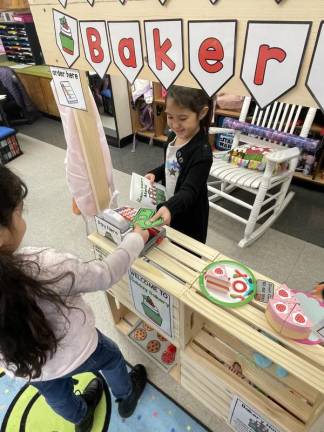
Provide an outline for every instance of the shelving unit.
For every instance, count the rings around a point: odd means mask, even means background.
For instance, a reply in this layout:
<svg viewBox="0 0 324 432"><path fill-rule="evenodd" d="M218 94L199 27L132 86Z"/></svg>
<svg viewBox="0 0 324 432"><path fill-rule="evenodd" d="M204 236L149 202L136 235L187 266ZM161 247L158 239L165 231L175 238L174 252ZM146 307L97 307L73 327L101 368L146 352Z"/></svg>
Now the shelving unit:
<svg viewBox="0 0 324 432"><path fill-rule="evenodd" d="M131 116L133 134L136 136L140 136L150 140L150 145L154 141L163 142L167 142L167 137L164 132L167 124L166 122L165 107L165 100L162 96L162 84L153 81L153 100L152 104L154 119L153 126L153 130L144 131L142 126L139 120L139 111L133 108L131 101L132 99L131 87L129 84L129 100Z"/></svg>
<svg viewBox="0 0 324 432"><path fill-rule="evenodd" d="M34 23L14 22L0 22L0 35L8 60L16 63L33 64L43 64L43 58L41 49L35 27Z"/></svg>

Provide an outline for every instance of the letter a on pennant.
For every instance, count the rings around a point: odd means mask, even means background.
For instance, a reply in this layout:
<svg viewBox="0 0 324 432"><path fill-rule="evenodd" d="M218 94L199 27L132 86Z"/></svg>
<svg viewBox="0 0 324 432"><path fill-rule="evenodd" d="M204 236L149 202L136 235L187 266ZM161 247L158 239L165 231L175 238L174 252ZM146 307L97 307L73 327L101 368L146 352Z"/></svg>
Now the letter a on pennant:
<svg viewBox="0 0 324 432"><path fill-rule="evenodd" d="M114 62L118 68L128 81L132 84L142 69L144 64L143 59L141 39L140 26L139 21L124 21L120 22L107 22L109 32Z"/></svg>
<svg viewBox="0 0 324 432"><path fill-rule="evenodd" d="M182 25L182 20L165 20L161 21L144 21L148 65L157 78L167 90L183 70L183 48Z"/></svg>
<svg viewBox="0 0 324 432"><path fill-rule="evenodd" d="M245 48L242 62L241 79L262 110L268 105L293 88L297 84L301 64L310 29L311 22L256 22L250 21L248 25L245 43Z"/></svg>
<svg viewBox="0 0 324 432"><path fill-rule="evenodd" d="M189 69L191 73L200 85L210 97L216 93L234 74L234 59L235 47L236 21L189 21L188 26Z"/></svg>
<svg viewBox="0 0 324 432"><path fill-rule="evenodd" d="M86 59L91 66L98 75L103 78L111 62L111 59L108 42L108 35L105 21L81 21L79 22L82 41Z"/></svg>
<svg viewBox="0 0 324 432"><path fill-rule="evenodd" d="M78 27L78 21L74 18L59 11L53 9L53 16L55 33L56 43L58 47L68 66L71 67L75 62L78 58L80 54L79 46Z"/></svg>
<svg viewBox="0 0 324 432"><path fill-rule="evenodd" d="M324 65L324 21L322 21L318 34L312 59L307 79L306 85L309 91L324 113L324 81L323 77Z"/></svg>

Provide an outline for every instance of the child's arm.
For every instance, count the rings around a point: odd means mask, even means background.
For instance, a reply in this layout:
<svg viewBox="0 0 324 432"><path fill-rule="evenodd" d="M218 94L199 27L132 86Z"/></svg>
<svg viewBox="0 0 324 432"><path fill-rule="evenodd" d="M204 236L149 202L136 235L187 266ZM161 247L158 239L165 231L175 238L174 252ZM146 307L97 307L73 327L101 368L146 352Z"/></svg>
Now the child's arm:
<svg viewBox="0 0 324 432"><path fill-rule="evenodd" d="M165 207L170 211L171 216L171 220L176 214L180 213L184 213L193 206L202 189L207 182L207 181L212 163L211 159L207 158L201 160L191 167L185 181L175 195L161 205ZM158 211L154 217L157 218L160 216Z"/></svg>
<svg viewBox="0 0 324 432"><path fill-rule="evenodd" d="M46 266L48 271L55 274L63 274L66 272L70 272L74 274L75 278L74 284L71 290L71 294L75 294L95 291L106 290L113 285L118 282L127 271L133 262L139 255L145 243L148 239L148 232L135 229L135 232L128 234L116 250L102 261L92 261L85 264L75 257L69 254L63 254L57 253L52 250L48 250L47 255L43 258L43 262ZM58 289L63 292L71 288L71 278L67 277L58 283Z"/></svg>

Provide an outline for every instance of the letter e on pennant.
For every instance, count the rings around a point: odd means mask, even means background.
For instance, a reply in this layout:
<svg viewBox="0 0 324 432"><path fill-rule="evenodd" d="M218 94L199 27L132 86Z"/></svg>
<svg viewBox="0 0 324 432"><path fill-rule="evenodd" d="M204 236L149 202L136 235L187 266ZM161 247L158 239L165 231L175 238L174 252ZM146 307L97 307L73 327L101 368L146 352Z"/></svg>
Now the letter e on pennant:
<svg viewBox="0 0 324 432"><path fill-rule="evenodd" d="M188 37L189 67L190 71L198 83L210 97L216 93L234 74L234 62L236 29L236 21L188 21Z"/></svg>
<svg viewBox="0 0 324 432"><path fill-rule="evenodd" d="M108 41L108 35L105 21L79 21L81 37L86 59L96 73L102 78L106 75L107 70L111 63L111 59Z"/></svg>

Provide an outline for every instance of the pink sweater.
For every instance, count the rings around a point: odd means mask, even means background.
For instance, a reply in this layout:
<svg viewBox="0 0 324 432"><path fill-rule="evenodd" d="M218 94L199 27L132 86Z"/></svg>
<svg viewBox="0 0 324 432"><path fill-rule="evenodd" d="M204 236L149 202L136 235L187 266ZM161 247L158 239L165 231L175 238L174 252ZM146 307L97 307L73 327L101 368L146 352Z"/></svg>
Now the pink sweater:
<svg viewBox="0 0 324 432"><path fill-rule="evenodd" d="M59 337L64 336L60 342L57 350L53 357L48 359L42 370L42 376L36 380L46 381L64 376L83 364L96 349L98 341L93 311L83 300L82 293L106 290L120 280L143 248L144 244L142 237L136 233L129 233L116 250L102 261L94 261L83 263L71 254L59 253L52 249L25 248L20 251L27 259L36 257L41 269L40 278L54 277L69 271L75 275L75 282L71 291L72 296L67 304L76 308L65 311L70 323L60 314L52 304L41 300L39 304L52 325L55 334ZM71 287L71 277L66 277L54 286L57 292L63 295L68 293ZM9 375L13 375L11 371L7 371Z"/></svg>

